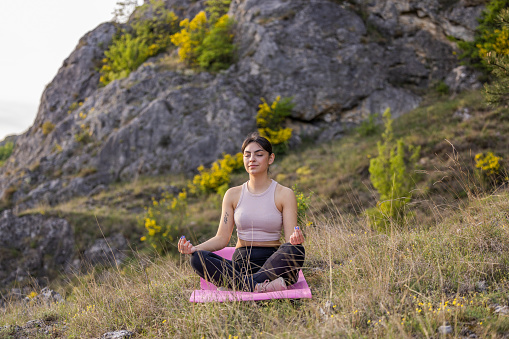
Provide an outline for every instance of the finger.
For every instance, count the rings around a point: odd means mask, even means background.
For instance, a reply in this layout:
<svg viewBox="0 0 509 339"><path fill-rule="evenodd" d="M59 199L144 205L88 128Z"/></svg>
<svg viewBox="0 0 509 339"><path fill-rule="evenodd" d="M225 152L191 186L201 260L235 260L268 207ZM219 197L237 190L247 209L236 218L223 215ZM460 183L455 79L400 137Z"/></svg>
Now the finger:
<svg viewBox="0 0 509 339"><path fill-rule="evenodd" d="M185 236L181 236L180 240L179 238L178 246L179 252L182 252L184 247L184 246L186 239L185 241Z"/></svg>
<svg viewBox="0 0 509 339"><path fill-rule="evenodd" d="M295 234L292 234L290 237L290 242L293 246L295 244L295 240L296 240Z"/></svg>

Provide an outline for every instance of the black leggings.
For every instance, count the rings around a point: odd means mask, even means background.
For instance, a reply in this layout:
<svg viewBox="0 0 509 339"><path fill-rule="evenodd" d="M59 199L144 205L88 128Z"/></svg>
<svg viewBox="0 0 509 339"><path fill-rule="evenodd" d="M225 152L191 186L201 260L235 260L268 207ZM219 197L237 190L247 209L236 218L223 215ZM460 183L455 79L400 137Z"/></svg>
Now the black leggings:
<svg viewBox="0 0 509 339"><path fill-rule="evenodd" d="M298 279L298 273L304 262L305 252L303 245L292 245L289 243L284 243L279 248L271 247L243 247L237 248L234 252L231 260L224 259L220 256L209 251L199 250L192 254L191 259L191 265L199 276L217 286L224 286L231 288L247 291L253 291L257 283L261 283L267 280L271 281L279 277L283 277L287 285L295 284Z"/></svg>

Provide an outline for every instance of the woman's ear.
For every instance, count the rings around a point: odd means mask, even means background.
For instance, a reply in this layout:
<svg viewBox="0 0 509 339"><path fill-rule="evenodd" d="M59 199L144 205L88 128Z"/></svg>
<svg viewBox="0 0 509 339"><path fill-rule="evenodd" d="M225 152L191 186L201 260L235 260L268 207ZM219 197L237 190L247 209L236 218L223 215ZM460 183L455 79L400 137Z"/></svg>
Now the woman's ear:
<svg viewBox="0 0 509 339"><path fill-rule="evenodd" d="M275 159L275 155L273 152L269 157L268 162L270 166L274 161Z"/></svg>

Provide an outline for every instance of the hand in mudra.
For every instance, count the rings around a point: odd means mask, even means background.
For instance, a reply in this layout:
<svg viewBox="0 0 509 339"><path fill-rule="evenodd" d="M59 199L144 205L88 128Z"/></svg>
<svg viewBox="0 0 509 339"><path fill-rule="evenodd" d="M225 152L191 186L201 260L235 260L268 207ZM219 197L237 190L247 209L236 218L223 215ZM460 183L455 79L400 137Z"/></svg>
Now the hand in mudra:
<svg viewBox="0 0 509 339"><path fill-rule="evenodd" d="M298 245L303 243L304 241L304 236L302 232L302 230L300 230L299 226L294 227L294 231L290 237L290 243L293 245Z"/></svg>
<svg viewBox="0 0 509 339"><path fill-rule="evenodd" d="M183 236L179 239L178 246L178 251L183 254L190 254L194 253L197 249L193 246L189 240L186 240L185 236Z"/></svg>

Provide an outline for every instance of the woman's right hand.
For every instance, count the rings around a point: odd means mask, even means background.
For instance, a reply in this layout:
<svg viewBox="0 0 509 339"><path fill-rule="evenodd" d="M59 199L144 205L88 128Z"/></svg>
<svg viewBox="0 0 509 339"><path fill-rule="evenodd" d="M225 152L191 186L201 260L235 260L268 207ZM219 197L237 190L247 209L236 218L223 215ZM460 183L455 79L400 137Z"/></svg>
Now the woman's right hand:
<svg viewBox="0 0 509 339"><path fill-rule="evenodd" d="M189 240L186 240L185 236L183 236L179 239L178 246L178 251L183 254L191 254L195 252L197 250L195 246L193 246Z"/></svg>

